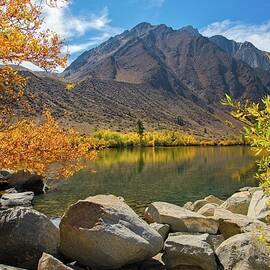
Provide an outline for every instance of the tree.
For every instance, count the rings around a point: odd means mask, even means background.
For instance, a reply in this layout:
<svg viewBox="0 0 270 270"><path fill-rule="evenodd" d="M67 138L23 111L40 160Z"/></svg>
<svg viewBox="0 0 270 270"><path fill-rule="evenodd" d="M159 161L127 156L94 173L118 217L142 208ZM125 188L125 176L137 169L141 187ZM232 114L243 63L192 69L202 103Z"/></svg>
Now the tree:
<svg viewBox="0 0 270 270"><path fill-rule="evenodd" d="M58 175L68 176L83 167L82 159L88 160L92 160L95 156L94 146L89 138L81 136L73 129L66 130L62 129L49 111L45 111L40 121L38 122L31 119L18 118L14 117L14 109L21 106L26 107L27 105L24 99L24 90L28 80L18 72L13 69L9 64L19 64L23 61L28 61L46 70L52 70L59 66L66 66L67 55L60 54L63 43L58 35L49 29L43 30L43 20L42 15L43 3L38 4L34 1L30 0L0 0L0 61L5 65L0 68L0 154L0 168L4 168L18 170L22 170L42 174L50 173L52 170ZM59 1L53 0L48 0L46 3L56 7Z"/></svg>
<svg viewBox="0 0 270 270"><path fill-rule="evenodd" d="M181 116L177 116L176 123L181 126L185 126L183 125L185 124L183 118Z"/></svg>
<svg viewBox="0 0 270 270"><path fill-rule="evenodd" d="M244 134L246 139L256 151L256 155L262 155L261 159L257 162L258 164L258 171L256 177L260 182L266 194L270 197L270 96L265 97L261 100L261 104L252 102L245 102L244 104L238 101L233 101L230 96L226 95L226 99L221 103L232 108L231 115L237 119L244 123Z"/></svg>
<svg viewBox="0 0 270 270"><path fill-rule="evenodd" d="M144 130L145 130L143 122L140 120L138 120L136 124L137 126L136 127L137 133L141 138L144 134Z"/></svg>

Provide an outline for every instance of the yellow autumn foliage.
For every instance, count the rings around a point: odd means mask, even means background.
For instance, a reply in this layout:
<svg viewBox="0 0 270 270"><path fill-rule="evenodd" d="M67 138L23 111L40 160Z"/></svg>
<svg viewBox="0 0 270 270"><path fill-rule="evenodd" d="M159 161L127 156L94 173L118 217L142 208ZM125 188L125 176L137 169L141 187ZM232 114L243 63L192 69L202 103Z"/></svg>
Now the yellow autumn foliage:
<svg viewBox="0 0 270 270"><path fill-rule="evenodd" d="M28 61L46 70L52 70L59 66L64 67L67 61L67 55L61 55L62 42L59 36L51 30L43 29L42 9L44 8L43 1L21 0L0 0L0 58L3 65L0 70L0 168L15 170L21 170L44 175L52 175L56 177L63 176L67 177L84 167L84 161L91 160L96 156L95 146L90 138L79 135L76 131L71 129L68 130L62 129L49 111L45 111L39 121L36 119L24 119L16 117L16 112L20 107L27 108L27 99L24 101L24 90L28 79L24 77L9 64L19 64L23 61ZM56 7L60 1L64 2L67 0L47 0L47 4ZM73 88L68 85L68 88Z"/></svg>
<svg viewBox="0 0 270 270"><path fill-rule="evenodd" d="M21 170L33 172L41 175L48 174L52 174L55 176L69 176L76 171L84 167L83 160L93 160L96 156L95 145L92 145L88 138L82 136L72 129L64 131L48 111L43 114L43 118L38 124L35 120L27 119L21 120L6 130L0 133L0 157L0 168L8 168L16 171Z"/></svg>

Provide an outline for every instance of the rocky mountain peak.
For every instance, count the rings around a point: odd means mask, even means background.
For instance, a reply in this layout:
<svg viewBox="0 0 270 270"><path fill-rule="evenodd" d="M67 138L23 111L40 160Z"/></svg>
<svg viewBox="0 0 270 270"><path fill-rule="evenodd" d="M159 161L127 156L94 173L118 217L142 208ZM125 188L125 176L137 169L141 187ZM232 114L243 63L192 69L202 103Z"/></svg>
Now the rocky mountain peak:
<svg viewBox="0 0 270 270"><path fill-rule="evenodd" d="M186 26L181 28L177 31L184 31L190 34L195 37L200 36L200 34L198 30L199 29L197 29L190 25L188 25Z"/></svg>

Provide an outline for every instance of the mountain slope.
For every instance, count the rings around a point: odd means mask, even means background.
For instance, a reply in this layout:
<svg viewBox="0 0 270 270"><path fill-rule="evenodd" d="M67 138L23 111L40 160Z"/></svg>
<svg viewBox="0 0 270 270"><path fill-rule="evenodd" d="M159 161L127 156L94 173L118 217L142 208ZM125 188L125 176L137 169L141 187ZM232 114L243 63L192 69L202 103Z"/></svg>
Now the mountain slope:
<svg viewBox="0 0 270 270"><path fill-rule="evenodd" d="M96 79L86 79L76 85L72 91L66 91L64 82L57 79L42 76L28 72L23 72L29 79L26 93L29 97L34 95L34 99L28 99L35 115L41 113L44 108L50 107L54 114L64 126L73 126L83 133L88 133L98 129L109 129L125 131L130 131L135 130L137 120L141 118L147 130L159 130L163 129L174 130L181 130L193 134L210 136L214 135L220 137L236 133L234 130L225 125L224 121L227 120L233 121L236 126L240 125L228 115L221 110L207 106L203 107L198 105L179 94L169 94L155 89L147 84L132 84L124 82L120 82ZM179 124L176 119L180 116L183 123Z"/></svg>
<svg viewBox="0 0 270 270"><path fill-rule="evenodd" d="M155 26L147 23L141 23L132 29L112 38L95 48L84 53L69 66L62 75L68 81L76 81L76 87L71 91L66 91L63 79L38 73L33 74L25 71L30 78L27 90L29 96L35 95L35 100L28 98L35 113L40 113L45 106L49 106L64 126L68 124L75 126L82 132L89 132L94 130L107 128L124 131L135 130L136 120L141 119L148 130L158 130L163 129L178 130L210 137L215 136L225 136L238 133L225 124L226 120L232 121L237 128L241 125L231 118L220 103L225 93L231 94L233 98L242 100L247 99L258 101L262 96L270 93L270 73L260 68L253 68L243 61L238 59L211 40L199 34L197 30L190 26L175 30L165 25L159 25Z"/></svg>
<svg viewBox="0 0 270 270"><path fill-rule="evenodd" d="M254 68L259 68L263 69L267 71L270 71L270 60L267 52L262 51L255 47L252 43L248 42L240 43L228 39L223 36L219 35L217 35L210 38L210 40L216 44L221 48L224 50L229 54L233 56L237 59L241 60L249 65Z"/></svg>
<svg viewBox="0 0 270 270"><path fill-rule="evenodd" d="M164 25L153 26L147 23L141 23L132 29L110 39L96 48L84 53L67 68L64 73L65 77L72 80L81 80L88 77L127 82L132 83L146 83L157 89L167 92L180 94L186 98L196 100L202 104L217 104L224 95L225 92L229 92L234 98L244 98L257 99L266 94L269 90L269 81L267 76L260 77L258 72L247 64L237 59L222 49L209 39L199 34L197 30L189 26L178 30L174 30Z"/></svg>

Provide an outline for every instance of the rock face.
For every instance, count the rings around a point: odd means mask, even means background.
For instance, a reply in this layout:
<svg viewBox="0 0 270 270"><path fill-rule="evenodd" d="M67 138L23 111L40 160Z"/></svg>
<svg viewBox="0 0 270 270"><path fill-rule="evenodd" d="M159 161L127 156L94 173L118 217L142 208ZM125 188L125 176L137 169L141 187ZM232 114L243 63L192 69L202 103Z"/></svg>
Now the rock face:
<svg viewBox="0 0 270 270"><path fill-rule="evenodd" d="M170 269L178 267L185 267L189 269L188 267L198 267L198 269L209 270L216 270L217 268L214 252L210 245L207 242L208 234L204 234L200 235L169 235L169 236L165 243L164 249L164 253L162 259L167 267Z"/></svg>
<svg viewBox="0 0 270 270"><path fill-rule="evenodd" d="M84 200L80 200L69 208L63 217L60 224L60 244L61 252L66 256L92 268L111 269L120 267L129 264L149 259L158 253L163 248L163 240L160 234L149 226L145 221L141 220L133 210L120 199L112 195L97 195L99 196L90 197Z"/></svg>
<svg viewBox="0 0 270 270"><path fill-rule="evenodd" d="M221 206L221 207L234 213L240 214L247 215L249 206L251 199L251 195L249 191L241 191L243 192L239 192L235 193L224 202Z"/></svg>
<svg viewBox="0 0 270 270"><path fill-rule="evenodd" d="M270 270L270 256L269 252L263 243L257 240L258 235L251 233L244 233L233 236L225 241L217 248L216 253L221 263L225 269L236 269L259 270Z"/></svg>
<svg viewBox="0 0 270 270"><path fill-rule="evenodd" d="M7 193L3 195L2 196L0 200L1 205L5 207L8 206L23 206L23 205L27 206L31 205L31 203L34 197L34 193L32 192L24 192L20 193Z"/></svg>
<svg viewBox="0 0 270 270"><path fill-rule="evenodd" d="M248 217L253 218L255 218L265 222L270 222L267 221L267 217L270 213L270 210L268 205L269 199L264 193L262 190L258 190L260 191L255 191L252 196L248 211Z"/></svg>
<svg viewBox="0 0 270 270"><path fill-rule="evenodd" d="M42 214L32 209L21 207L14 208L0 211L0 262L13 266L17 266L28 269L28 270L37 268L39 258L40 258L43 252L47 252L51 254L56 254L59 244L59 233L57 229L44 214Z"/></svg>
<svg viewBox="0 0 270 270"><path fill-rule="evenodd" d="M218 208L216 209L215 210L214 217L218 220L219 220L220 225L219 226L219 230L223 235L225 239L226 239L237 234L238 234L246 232L255 232L253 231L263 230L269 232L269 230L268 226L264 223L256 219L252 219L247 217L247 216L239 214L235 214L227 210L219 208Z"/></svg>
<svg viewBox="0 0 270 270"><path fill-rule="evenodd" d="M267 71L269 71L270 69L270 60L266 55L266 53L262 51L257 48L251 43L246 41L247 42L242 43L233 41L234 40L229 40L223 36L219 35L217 35L212 37L211 36L210 40L226 51L228 53L235 57L235 58L243 61L250 65L251 67L258 68L258 67Z"/></svg>
<svg viewBox="0 0 270 270"><path fill-rule="evenodd" d="M155 230L162 236L163 240L167 240L166 239L168 235L170 230L170 226L167 224L151 223L150 226Z"/></svg>
<svg viewBox="0 0 270 270"><path fill-rule="evenodd" d="M73 269L69 267L63 264L63 263L52 256L46 253L43 253L42 257L40 259L38 265L38 269L36 270L71 270Z"/></svg>
<svg viewBox="0 0 270 270"><path fill-rule="evenodd" d="M176 232L180 231L181 232L198 232L216 234L218 229L218 222L212 218L208 218L195 212L190 211L182 207L177 206L169 203L161 202L155 202L150 204L145 213L145 219L149 218L155 222L160 223L171 225L170 226L171 231Z"/></svg>

